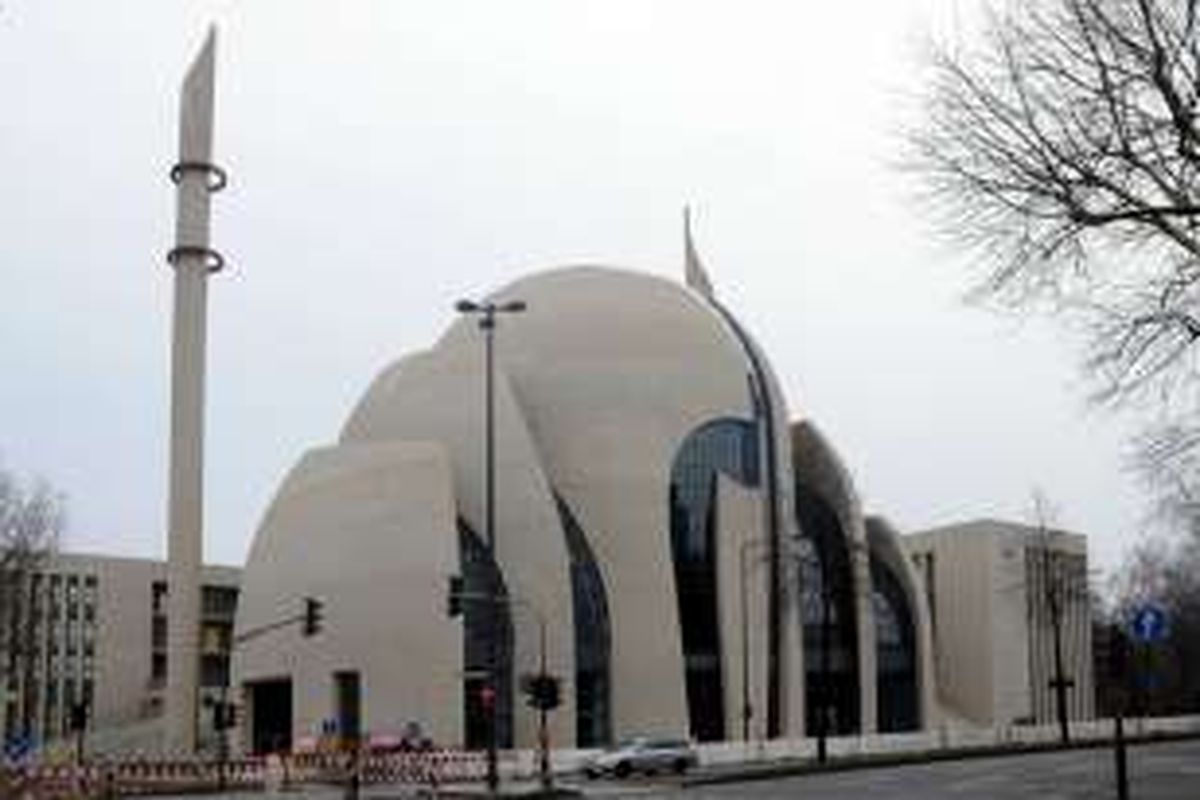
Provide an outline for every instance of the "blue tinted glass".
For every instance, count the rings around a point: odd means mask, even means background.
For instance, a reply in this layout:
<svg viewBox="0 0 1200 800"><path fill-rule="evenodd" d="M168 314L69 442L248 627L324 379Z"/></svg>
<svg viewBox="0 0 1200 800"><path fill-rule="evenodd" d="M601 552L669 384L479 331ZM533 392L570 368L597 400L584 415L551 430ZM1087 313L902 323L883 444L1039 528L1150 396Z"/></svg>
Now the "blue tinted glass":
<svg viewBox="0 0 1200 800"><path fill-rule="evenodd" d="M871 571L873 587L872 600L875 613L877 660L877 689L878 727L881 732L913 730L919 727L917 692L915 632L908 600L900 582L890 568L880 560L872 559Z"/></svg>
<svg viewBox="0 0 1200 800"><path fill-rule="evenodd" d="M859 724L859 691L857 633L853 579L846 536L835 512L823 498L797 479L796 490L796 507L801 536L801 612L803 623L804 667L806 671L806 725L810 736L819 731L823 714L828 734L846 734L856 732Z"/></svg>
<svg viewBox="0 0 1200 800"><path fill-rule="evenodd" d="M719 418L693 431L678 448L672 469L669 500L672 550L684 660L685 676L692 736L703 741L724 739L724 702L721 671L716 552L718 474L723 474L746 486L759 485L758 427L751 421Z"/></svg>
<svg viewBox="0 0 1200 800"><path fill-rule="evenodd" d="M491 618L495 616L496 638L495 642L497 672L495 706L497 744L502 747L513 747L513 632L510 608L506 602L494 603L478 599L490 596L505 596L507 591L502 575L485 545L465 521L460 518L458 522L460 566L466 598L463 603L464 657L464 717L466 721L465 741L468 748L483 748L488 744L487 712L482 701L492 639Z"/></svg>
<svg viewBox="0 0 1200 800"><path fill-rule="evenodd" d="M577 747L585 747L606 744L611 741L610 668L611 654L611 638L607 598L602 576L582 528L566 503L556 494L556 501L571 563L570 569L574 625L576 672L575 678Z"/></svg>

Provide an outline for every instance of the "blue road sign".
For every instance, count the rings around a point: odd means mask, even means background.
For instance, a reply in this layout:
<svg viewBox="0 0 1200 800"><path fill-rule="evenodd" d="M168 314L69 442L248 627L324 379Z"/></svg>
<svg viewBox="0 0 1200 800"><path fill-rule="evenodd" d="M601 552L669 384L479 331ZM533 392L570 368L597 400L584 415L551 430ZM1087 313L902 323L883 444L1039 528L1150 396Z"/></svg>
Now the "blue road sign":
<svg viewBox="0 0 1200 800"><path fill-rule="evenodd" d="M1149 644L1160 641L1166 637L1168 629L1166 611L1160 606L1146 603L1135 610L1131 619L1131 633L1133 638L1142 644Z"/></svg>
<svg viewBox="0 0 1200 800"><path fill-rule="evenodd" d="M4 756L9 760L15 762L21 761L29 754L32 749L32 743L28 738L14 734L4 745Z"/></svg>

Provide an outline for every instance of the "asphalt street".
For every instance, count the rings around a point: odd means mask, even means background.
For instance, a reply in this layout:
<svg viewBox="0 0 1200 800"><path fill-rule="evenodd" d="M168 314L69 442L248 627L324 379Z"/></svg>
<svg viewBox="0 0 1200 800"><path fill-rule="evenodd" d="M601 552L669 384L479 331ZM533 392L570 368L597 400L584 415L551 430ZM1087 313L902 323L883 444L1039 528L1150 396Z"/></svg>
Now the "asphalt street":
<svg viewBox="0 0 1200 800"><path fill-rule="evenodd" d="M776 798L804 798L808 800L896 800L912 798L938 800L986 798L990 800L1097 800L1116 797L1114 760L1111 749L1089 749L829 773L823 773L769 781L695 788L682 793L690 798L753 798L764 800ZM1197 800L1200 796L1200 741L1140 745L1129 749L1130 800Z"/></svg>
<svg viewBox="0 0 1200 800"><path fill-rule="evenodd" d="M722 800L726 798L830 800L1047 800L1116 800L1115 775L1112 749L1087 749L820 773L778 779L686 788L681 788L673 781L654 782L647 780L587 782L568 782L591 797L672 798L676 800ZM1130 800L1200 800L1200 740L1135 746L1129 749ZM342 800L345 792L332 788L309 787L276 795L293 800ZM388 787L370 787L363 790L363 800L412 797L411 793ZM264 800L270 793L228 794L230 800Z"/></svg>

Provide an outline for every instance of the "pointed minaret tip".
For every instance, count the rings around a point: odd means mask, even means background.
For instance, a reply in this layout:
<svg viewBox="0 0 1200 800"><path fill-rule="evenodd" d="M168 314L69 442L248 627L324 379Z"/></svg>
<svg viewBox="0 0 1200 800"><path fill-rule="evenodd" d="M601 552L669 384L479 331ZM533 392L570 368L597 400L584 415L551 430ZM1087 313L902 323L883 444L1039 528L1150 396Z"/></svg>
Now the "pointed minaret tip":
<svg viewBox="0 0 1200 800"><path fill-rule="evenodd" d="M685 281L687 285L710 299L714 297L712 285L696 251L691 229L691 220L690 207L685 205L683 210L685 255Z"/></svg>
<svg viewBox="0 0 1200 800"><path fill-rule="evenodd" d="M208 29L204 42L184 78L181 95L180 118L180 161L206 163L211 159L215 72L215 54L217 34L216 24L212 24Z"/></svg>

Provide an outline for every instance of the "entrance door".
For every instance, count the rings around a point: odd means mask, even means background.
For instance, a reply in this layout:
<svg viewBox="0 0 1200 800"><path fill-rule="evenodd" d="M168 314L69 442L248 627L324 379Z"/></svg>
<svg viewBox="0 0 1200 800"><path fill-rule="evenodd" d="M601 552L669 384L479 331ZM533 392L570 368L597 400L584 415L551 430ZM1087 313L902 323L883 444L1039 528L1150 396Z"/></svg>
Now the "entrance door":
<svg viewBox="0 0 1200 800"><path fill-rule="evenodd" d="M334 673L337 729L344 743L348 746L356 746L361 736L361 684L359 672L353 671L344 671Z"/></svg>
<svg viewBox="0 0 1200 800"><path fill-rule="evenodd" d="M252 719L251 742L253 754L259 755L291 750L292 712L292 684L290 679L276 679L247 684Z"/></svg>

